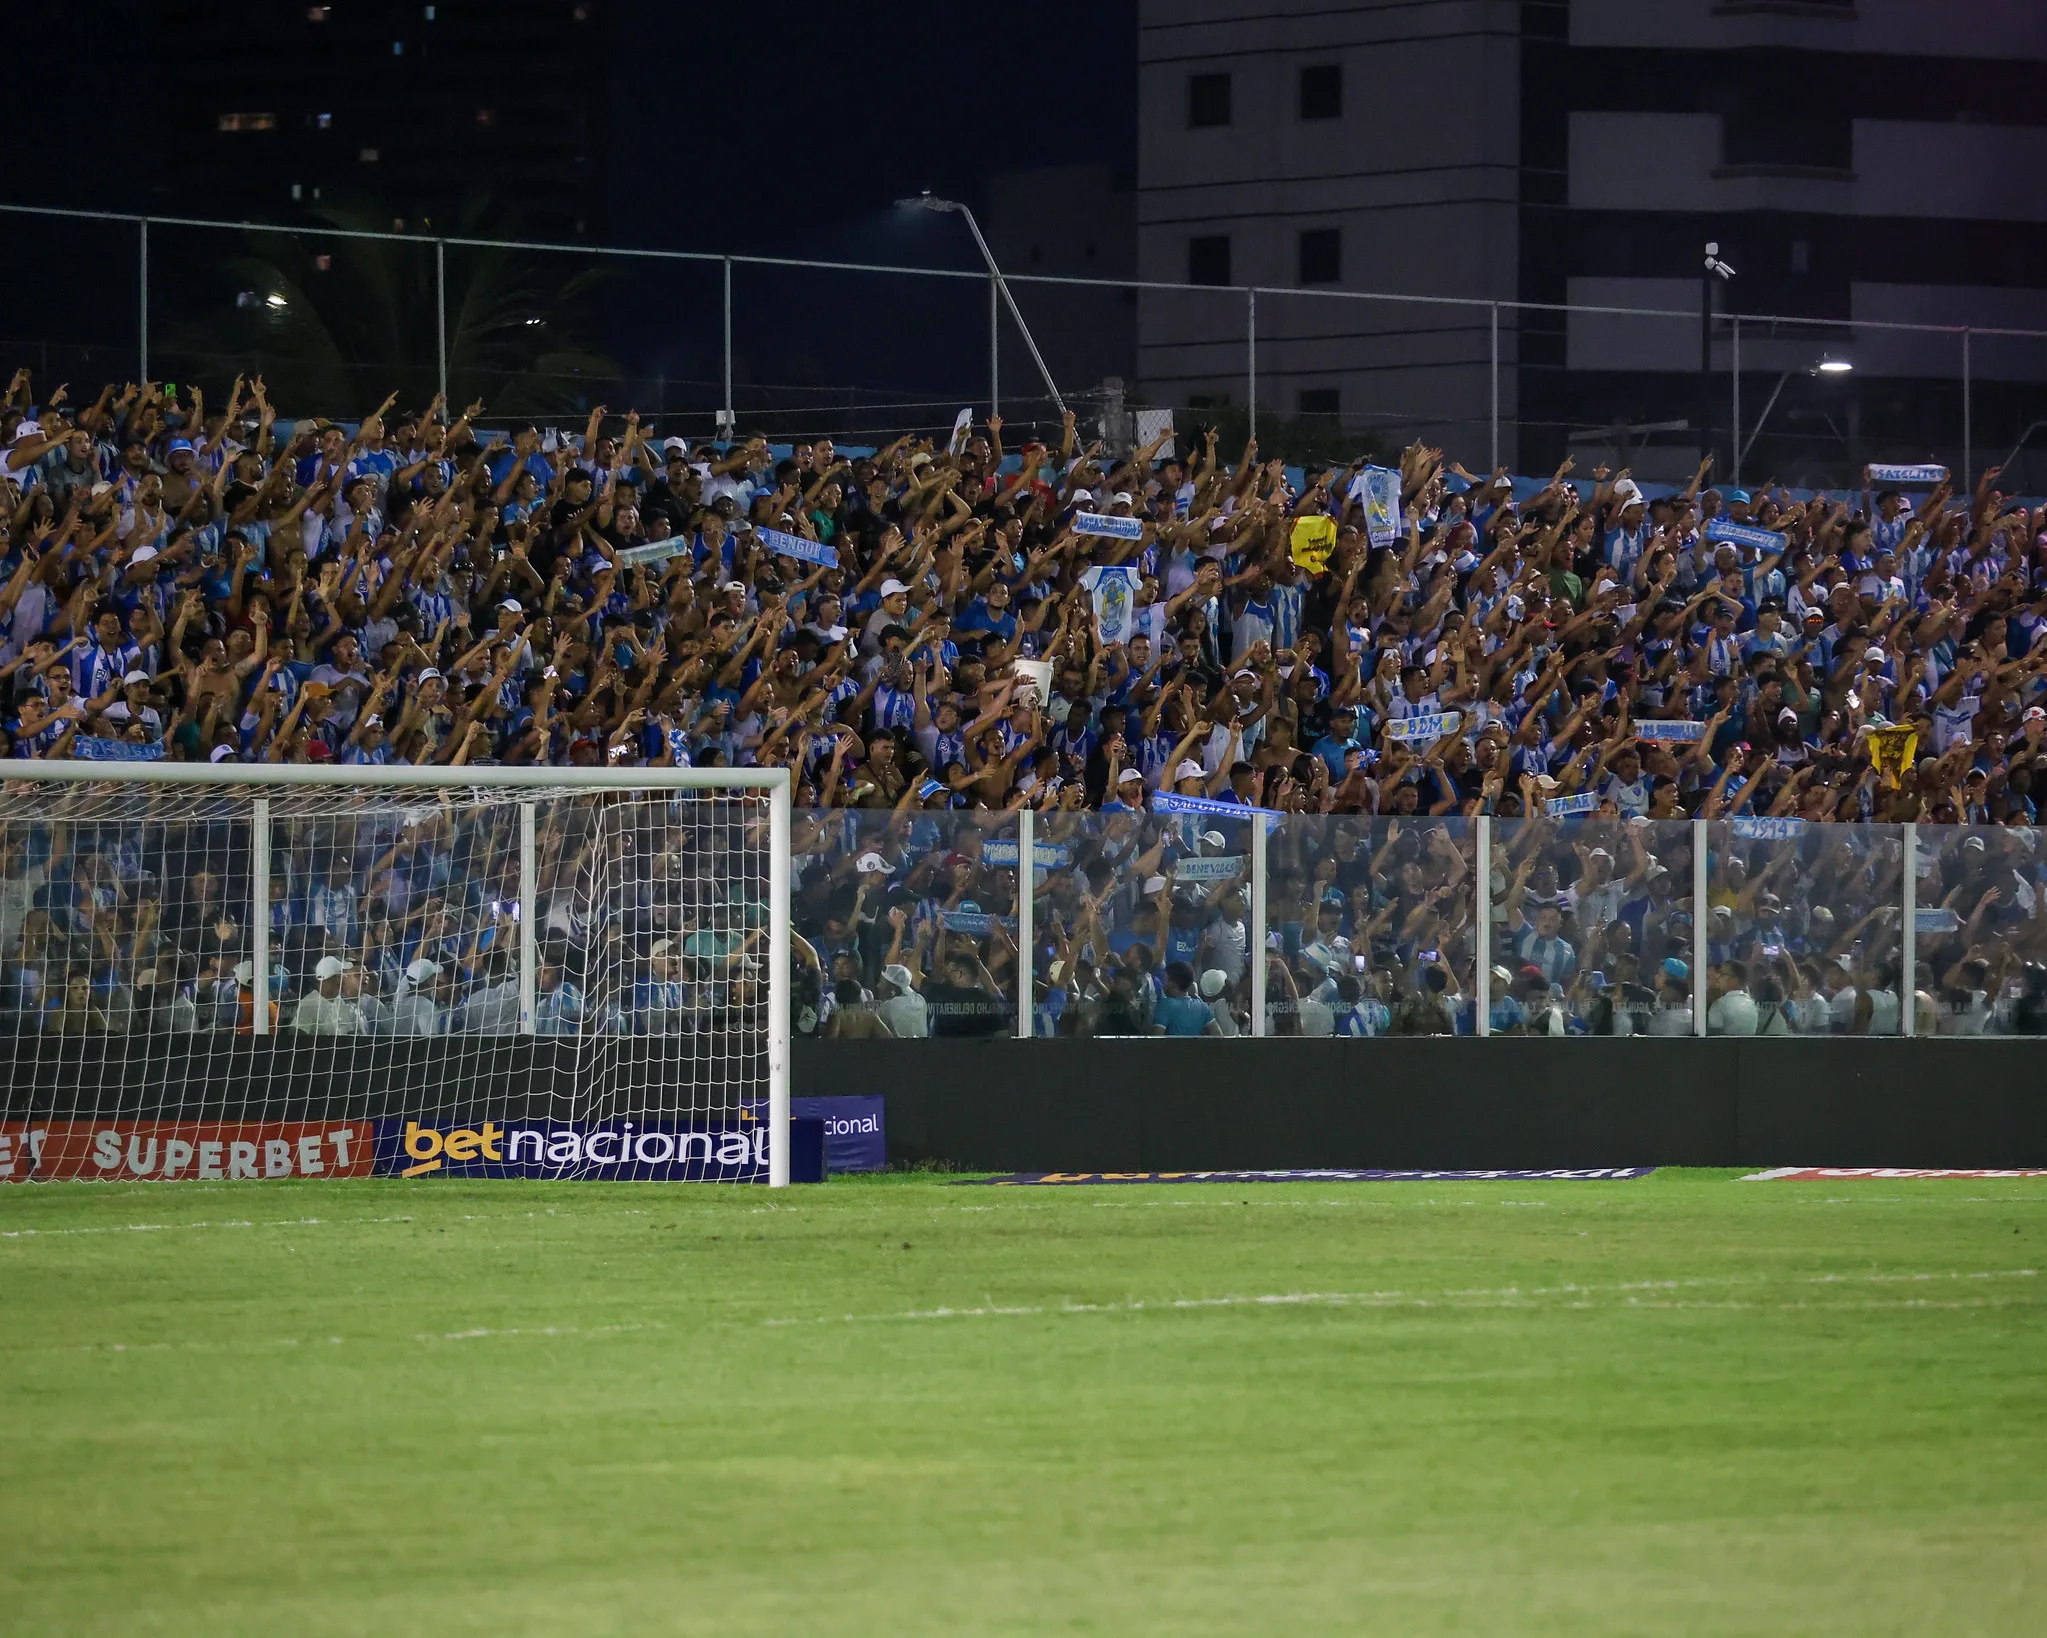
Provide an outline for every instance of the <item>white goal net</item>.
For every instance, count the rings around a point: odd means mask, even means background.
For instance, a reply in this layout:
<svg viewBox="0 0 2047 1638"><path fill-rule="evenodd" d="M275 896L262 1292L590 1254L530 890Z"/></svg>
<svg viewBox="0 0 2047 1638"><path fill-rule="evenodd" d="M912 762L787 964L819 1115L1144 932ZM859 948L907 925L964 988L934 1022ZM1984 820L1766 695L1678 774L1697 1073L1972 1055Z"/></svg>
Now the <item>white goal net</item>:
<svg viewBox="0 0 2047 1638"><path fill-rule="evenodd" d="M10 1059L0 1123L0 1178L196 1179L387 1174L788 1181L788 784L779 772L207 768L51 765L0 782L0 1048Z"/></svg>

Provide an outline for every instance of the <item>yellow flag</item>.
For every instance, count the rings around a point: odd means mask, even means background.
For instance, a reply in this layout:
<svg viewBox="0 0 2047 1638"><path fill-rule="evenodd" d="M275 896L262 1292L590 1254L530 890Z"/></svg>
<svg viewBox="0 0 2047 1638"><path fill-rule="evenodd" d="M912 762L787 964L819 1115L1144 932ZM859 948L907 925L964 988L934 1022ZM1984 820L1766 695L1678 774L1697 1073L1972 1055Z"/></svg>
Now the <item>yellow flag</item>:
<svg viewBox="0 0 2047 1638"><path fill-rule="evenodd" d="M1900 788L1902 771L1912 765L1916 750L1917 729L1907 726L1884 726L1870 731L1870 750L1872 763L1889 789Z"/></svg>
<svg viewBox="0 0 2047 1638"><path fill-rule="evenodd" d="M1294 562L1313 575L1325 572L1337 538L1336 521L1323 513L1300 516L1293 525L1290 537L1291 554Z"/></svg>

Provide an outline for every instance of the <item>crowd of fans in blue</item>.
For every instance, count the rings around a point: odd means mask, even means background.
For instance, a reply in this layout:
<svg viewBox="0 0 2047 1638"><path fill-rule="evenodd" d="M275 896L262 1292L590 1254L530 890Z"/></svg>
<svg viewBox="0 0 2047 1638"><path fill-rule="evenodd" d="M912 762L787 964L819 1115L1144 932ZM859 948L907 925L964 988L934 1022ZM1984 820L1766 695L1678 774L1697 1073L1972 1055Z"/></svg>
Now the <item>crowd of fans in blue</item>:
<svg viewBox="0 0 2047 1638"><path fill-rule="evenodd" d="M279 421L260 377L227 389L109 384L88 405L18 372L0 406L0 747L14 758L560 767L786 765L796 781L797 1028L837 1035L1015 1033L1024 969L1040 1034L1251 1034L1252 964L1265 962L1266 1027L1278 1033L1472 1033L1483 968L1491 1031L1691 1033L1698 997L1715 1031L1896 1033L2029 1030L2041 996L2035 779L2047 762L2047 512L1933 471L1837 496L1690 485L1651 492L1627 473L1473 474L1420 444L1386 464L1300 470L1204 435L1112 451L1064 427L1008 448L999 417L870 450L689 439L599 407L567 432L388 400L355 422ZM504 807L446 800L291 820L268 889L279 1025L325 1035L518 1029L515 857ZM24 1030L252 1028L247 864L229 819L39 800L7 820L0 889L4 1003ZM722 1028L759 1006L760 902L718 847L760 848L757 821L702 824L683 799L559 805L543 826L536 1028L631 1033ZM1267 947L1250 947L1251 826L1267 826ZM1710 821L1706 896L1695 892L1693 819ZM1032 949L1018 949L1022 873L1035 890ZM1035 857L1017 858L1018 814L1030 809Z"/></svg>

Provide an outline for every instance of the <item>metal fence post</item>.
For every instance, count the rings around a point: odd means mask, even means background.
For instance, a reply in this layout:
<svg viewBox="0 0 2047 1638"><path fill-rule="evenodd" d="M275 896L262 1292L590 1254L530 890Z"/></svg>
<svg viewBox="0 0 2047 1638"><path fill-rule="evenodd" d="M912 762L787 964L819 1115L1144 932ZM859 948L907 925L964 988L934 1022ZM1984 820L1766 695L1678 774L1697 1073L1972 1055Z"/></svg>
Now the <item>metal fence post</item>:
<svg viewBox="0 0 2047 1638"><path fill-rule="evenodd" d="M251 804L251 905L252 923L251 966L252 1022L255 1035L270 1034L269 1007L269 945L270 923L268 893L270 864L269 799L258 797Z"/></svg>
<svg viewBox="0 0 2047 1638"><path fill-rule="evenodd" d="M1901 953L1900 972L1901 1034L1909 1038L1916 1034L1916 960L1917 828L1914 822L1902 826Z"/></svg>
<svg viewBox="0 0 2047 1638"><path fill-rule="evenodd" d="M1740 430L1740 324L1738 316L1730 315L1731 331L1731 467L1728 481L1733 486L1739 486L1741 445Z"/></svg>
<svg viewBox="0 0 2047 1638"><path fill-rule="evenodd" d="M445 409L448 402L449 386L446 317L447 311L445 267L445 241L437 239L435 243L436 283L437 357L438 388Z"/></svg>
<svg viewBox="0 0 2047 1638"><path fill-rule="evenodd" d="M519 966L520 1032L526 1034L535 1034L537 1025L536 940L537 892L536 867L536 804L522 801L519 805Z"/></svg>
<svg viewBox="0 0 2047 1638"><path fill-rule="evenodd" d="M990 380L990 414L999 414L999 350L1000 287L992 273L989 277L989 358Z"/></svg>
<svg viewBox="0 0 2047 1638"><path fill-rule="evenodd" d="M1247 403L1249 422L1249 436L1255 440L1257 428L1257 332L1256 292L1255 287L1247 291Z"/></svg>
<svg viewBox="0 0 2047 1638"><path fill-rule="evenodd" d="M1956 486L1960 492L1969 492L1973 483L1972 367L1972 331L1965 326L1962 333L1962 381L1963 447L1961 483Z"/></svg>
<svg viewBox="0 0 2047 1638"><path fill-rule="evenodd" d="M728 439L735 436L736 422L733 399L733 332L732 309L733 263L729 256L723 259L722 305L723 311L722 370L723 393L722 404L723 429Z"/></svg>
<svg viewBox="0 0 2047 1638"><path fill-rule="evenodd" d="M1251 1036L1262 1039L1267 1034L1266 1003L1268 973L1266 944L1268 915L1267 898L1267 821L1261 812L1253 816L1251 824L1251 923L1247 945L1251 982L1250 988Z"/></svg>
<svg viewBox="0 0 2047 1638"><path fill-rule="evenodd" d="M1500 464L1500 367L1499 344L1499 303L1493 302L1490 306L1490 471L1498 471ZM1482 827L1486 821L1482 818L1480 822Z"/></svg>
<svg viewBox="0 0 2047 1638"><path fill-rule="evenodd" d="M1692 821L1693 865L1692 903L1693 925L1691 974L1693 1021L1693 1035L1702 1037L1707 1034L1708 1010L1706 975L1708 948L1708 824L1703 818Z"/></svg>
<svg viewBox="0 0 2047 1638"><path fill-rule="evenodd" d="M139 219L139 247L138 380L147 384L149 373L149 263L148 218Z"/></svg>
<svg viewBox="0 0 2047 1638"><path fill-rule="evenodd" d="M1485 1037L1490 1035L1490 934L1491 817L1481 814L1476 822L1475 865L1475 901L1477 917L1474 936L1475 968L1474 981L1475 1035Z"/></svg>
<svg viewBox="0 0 2047 1638"><path fill-rule="evenodd" d="M1035 947L1035 812L1026 804L1018 812L1018 837L1017 944L1019 969L1017 983L1018 1016L1016 1034L1019 1039L1030 1039L1034 1033Z"/></svg>

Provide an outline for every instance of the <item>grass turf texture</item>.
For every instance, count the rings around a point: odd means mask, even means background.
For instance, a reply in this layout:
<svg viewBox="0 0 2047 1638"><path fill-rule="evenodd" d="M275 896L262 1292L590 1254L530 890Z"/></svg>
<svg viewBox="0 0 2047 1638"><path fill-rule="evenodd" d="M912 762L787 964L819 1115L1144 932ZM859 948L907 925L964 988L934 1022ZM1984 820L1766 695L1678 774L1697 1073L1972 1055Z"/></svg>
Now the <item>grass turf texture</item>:
<svg viewBox="0 0 2047 1638"><path fill-rule="evenodd" d="M53 1185L0 1191L0 1628L34 1634L1359 1632L1811 1634L2036 1633L2047 1627L2047 1270L2047 1186L2033 1182L1738 1183L1730 1173L1666 1173L1638 1182L968 1189L917 1177L840 1181L811 1190L519 1183Z"/></svg>

